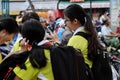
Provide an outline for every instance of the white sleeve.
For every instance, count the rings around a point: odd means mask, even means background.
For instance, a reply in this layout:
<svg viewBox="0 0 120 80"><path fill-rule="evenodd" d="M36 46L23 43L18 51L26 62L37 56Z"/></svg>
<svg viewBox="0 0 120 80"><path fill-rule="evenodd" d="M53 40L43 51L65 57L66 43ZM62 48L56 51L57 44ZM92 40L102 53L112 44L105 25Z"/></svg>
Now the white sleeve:
<svg viewBox="0 0 120 80"><path fill-rule="evenodd" d="M108 33L107 32L107 28L103 26L101 29L102 36L103 35L107 35Z"/></svg>

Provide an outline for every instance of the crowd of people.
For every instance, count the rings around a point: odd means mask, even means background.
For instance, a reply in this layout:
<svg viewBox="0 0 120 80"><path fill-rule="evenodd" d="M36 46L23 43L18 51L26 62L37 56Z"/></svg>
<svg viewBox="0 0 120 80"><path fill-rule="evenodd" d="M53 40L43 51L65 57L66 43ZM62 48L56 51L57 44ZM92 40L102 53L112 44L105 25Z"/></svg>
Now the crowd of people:
<svg viewBox="0 0 120 80"><path fill-rule="evenodd" d="M114 47L117 47L119 43L119 34L116 30L116 32L111 29L110 22L111 24L110 14L107 12L105 12L105 13L101 15L99 19L94 22L94 24L98 33L99 38L100 37L103 37L104 39L104 43L105 41L106 46L110 46L110 45Z"/></svg>
<svg viewBox="0 0 120 80"><path fill-rule="evenodd" d="M9 69L9 67L13 67L12 72L13 76L12 79L17 80L37 80L35 79L42 80L54 80L54 75L53 75L50 57L50 52L49 47L56 46L64 46L62 45L72 46L77 49L80 49L83 54L85 61L86 65L87 63L90 68L92 68L93 61L95 58L96 53L97 55L97 50L99 47L102 51L103 47L98 39L99 33L105 38L105 42L108 44L112 44L114 46L118 46L116 45L120 43L119 42L118 38L119 34L113 32L110 28L110 20L109 13L106 13L100 17L99 21L96 21L95 25L93 23L90 17L85 11L82 7L76 4L71 4L63 11L64 17L65 18L57 18L55 23L52 25L51 23L47 25L46 19L43 18L38 16L38 14L34 12L20 13L20 17L18 15L16 20L12 18L5 18L0 20L0 44L1 46L5 44L14 38L14 42L13 46L10 50L10 51L7 55L3 57L1 53L0 56L0 80L5 79L6 73ZM81 36L77 35L75 35L79 32L83 32L88 34L89 35L87 39ZM17 35L16 39L15 35Z"/></svg>

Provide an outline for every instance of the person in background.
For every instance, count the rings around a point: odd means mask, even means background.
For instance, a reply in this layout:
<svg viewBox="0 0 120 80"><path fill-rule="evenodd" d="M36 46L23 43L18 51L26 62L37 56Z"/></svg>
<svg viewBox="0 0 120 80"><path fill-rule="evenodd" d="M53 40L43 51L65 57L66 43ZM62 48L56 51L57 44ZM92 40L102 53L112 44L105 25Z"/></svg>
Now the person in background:
<svg viewBox="0 0 120 80"><path fill-rule="evenodd" d="M66 27L65 20L63 18L59 23L58 25L59 27L57 32L56 33L58 37L62 44L63 45L67 45L68 42L70 38L73 34L74 33L70 30L68 29L70 28Z"/></svg>
<svg viewBox="0 0 120 80"><path fill-rule="evenodd" d="M118 20L119 26L120 28L120 9L118 15Z"/></svg>
<svg viewBox="0 0 120 80"><path fill-rule="evenodd" d="M56 29L54 31L57 35L60 41L62 41L62 37L63 35L62 34L65 29L65 24L64 19L60 18L58 20L57 18L56 25Z"/></svg>
<svg viewBox="0 0 120 80"><path fill-rule="evenodd" d="M26 13L26 11L21 11L20 10L19 15L16 16L16 20L19 26L20 23L21 25L22 19L22 18Z"/></svg>
<svg viewBox="0 0 120 80"><path fill-rule="evenodd" d="M0 20L0 46L4 44L6 43L4 42L7 42L11 40L11 38L12 40L14 36L18 31L19 29L17 23L13 18L9 17L1 19ZM2 59L2 56L0 53L0 63Z"/></svg>
<svg viewBox="0 0 120 80"><path fill-rule="evenodd" d="M66 26L65 29L62 34L62 42L61 40L62 45L67 45L67 44L69 40L72 36L73 35L73 31L69 30L68 26L67 28Z"/></svg>
<svg viewBox="0 0 120 80"><path fill-rule="evenodd" d="M45 18L41 17L40 16L40 20L39 20L41 25L42 25L45 31L45 38L44 38L46 41L47 37L48 35L49 37L50 31L49 26L47 26L47 23Z"/></svg>
<svg viewBox="0 0 120 80"><path fill-rule="evenodd" d="M41 24L41 25L46 28L47 24L46 19L42 17L41 16L39 20Z"/></svg>
<svg viewBox="0 0 120 80"><path fill-rule="evenodd" d="M50 15L49 18L48 26L49 26L52 32L54 31L55 27L55 20L53 15Z"/></svg>
<svg viewBox="0 0 120 80"><path fill-rule="evenodd" d="M95 24L94 24L96 29L98 33L101 32L101 27L102 25L100 21L99 20L95 20Z"/></svg>
<svg viewBox="0 0 120 80"><path fill-rule="evenodd" d="M110 19L109 13L108 12L104 12L100 17L99 20L102 24L103 22L103 20L106 19Z"/></svg>
<svg viewBox="0 0 120 80"><path fill-rule="evenodd" d="M112 29L110 27L110 20L108 19L104 19L103 21L103 25L101 29L101 32L105 39L105 42L109 45L114 46L112 47L117 47L117 46L119 42L118 38L117 40L119 34L112 31Z"/></svg>
<svg viewBox="0 0 120 80"><path fill-rule="evenodd" d="M15 43L11 51L11 52L16 51L21 49L19 45L21 43L19 43L22 38L21 33L21 27L24 22L31 19L35 19L39 21L39 17L37 13L33 12L29 12L25 14L22 18L21 24L19 26L19 31L16 42Z"/></svg>
<svg viewBox="0 0 120 80"><path fill-rule="evenodd" d="M72 32L67 26L66 27L65 20L61 18L56 19L59 20L57 22L57 26L55 30L53 30L55 31L50 33L50 36L47 37L50 39L58 39L58 40L54 40L52 41L54 46L58 46L60 44L57 44L60 43L62 43L60 45L67 45L68 42L70 38L73 34L73 30ZM54 38L51 37L54 36ZM57 43L56 42L56 41L59 42Z"/></svg>

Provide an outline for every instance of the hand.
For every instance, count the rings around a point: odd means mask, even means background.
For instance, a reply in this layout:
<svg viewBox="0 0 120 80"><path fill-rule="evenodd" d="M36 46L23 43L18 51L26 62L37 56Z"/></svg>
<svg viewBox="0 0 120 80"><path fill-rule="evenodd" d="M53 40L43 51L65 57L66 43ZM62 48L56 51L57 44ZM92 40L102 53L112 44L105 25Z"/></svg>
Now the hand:
<svg viewBox="0 0 120 80"><path fill-rule="evenodd" d="M118 37L118 34L116 32L115 37Z"/></svg>
<svg viewBox="0 0 120 80"><path fill-rule="evenodd" d="M20 42L20 44L21 50L26 51L27 49L27 45L28 47L29 40L26 40L26 38L23 38Z"/></svg>
<svg viewBox="0 0 120 80"><path fill-rule="evenodd" d="M48 36L49 40L50 38L52 42L57 42L59 45L61 43L56 33L54 32L55 33L50 32L50 36Z"/></svg>

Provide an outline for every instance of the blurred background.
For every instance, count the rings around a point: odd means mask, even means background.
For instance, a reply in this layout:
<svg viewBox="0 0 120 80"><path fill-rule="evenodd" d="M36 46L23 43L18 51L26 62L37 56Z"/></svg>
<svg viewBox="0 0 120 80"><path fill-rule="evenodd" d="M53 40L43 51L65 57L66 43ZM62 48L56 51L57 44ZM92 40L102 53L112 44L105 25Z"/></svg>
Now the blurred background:
<svg viewBox="0 0 120 80"><path fill-rule="evenodd" d="M26 11L24 12L33 11L37 13L38 13L39 16L42 17L46 18L48 21L50 18L55 19L58 17L63 17L62 13L63 11L69 4L76 3L80 5L85 9L88 14L90 14L93 20L97 20L100 16L106 12L108 12L110 14L112 29L115 30L118 26L119 28L118 19L120 8L120 0L0 0L0 18L5 18L3 17L11 16L15 18L16 18L16 16L20 14L21 11Z"/></svg>

